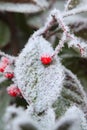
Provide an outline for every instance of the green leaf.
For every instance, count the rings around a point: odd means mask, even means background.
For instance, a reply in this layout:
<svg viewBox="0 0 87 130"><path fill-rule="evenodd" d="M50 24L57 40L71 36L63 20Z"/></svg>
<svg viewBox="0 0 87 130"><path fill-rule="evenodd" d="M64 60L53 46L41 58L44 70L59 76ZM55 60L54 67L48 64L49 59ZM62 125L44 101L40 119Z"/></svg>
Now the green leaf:
<svg viewBox="0 0 87 130"><path fill-rule="evenodd" d="M4 22L0 21L0 48L1 48L6 45L7 45L10 40L10 34L11 36L9 28Z"/></svg>

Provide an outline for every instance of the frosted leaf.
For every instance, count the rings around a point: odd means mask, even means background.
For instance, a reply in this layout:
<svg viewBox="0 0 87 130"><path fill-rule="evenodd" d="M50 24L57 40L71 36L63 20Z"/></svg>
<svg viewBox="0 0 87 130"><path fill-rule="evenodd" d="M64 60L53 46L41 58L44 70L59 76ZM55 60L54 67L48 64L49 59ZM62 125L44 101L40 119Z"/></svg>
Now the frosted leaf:
<svg viewBox="0 0 87 130"><path fill-rule="evenodd" d="M54 58L52 63L50 65L46 66L43 65L40 60L40 57L45 54L52 55L52 54L54 51L51 46L49 42L44 39L44 38L40 36L41 37L33 37L29 40L27 44L19 56L16 63L15 74L18 86L22 94L28 103L34 103L34 107L36 112L38 113L43 111L50 107L56 100L60 95L62 89L64 76L63 68L61 64L59 59L56 57Z"/></svg>
<svg viewBox="0 0 87 130"><path fill-rule="evenodd" d="M70 130L87 130L87 124L84 113L78 108L75 106L73 106L69 108L66 112L63 117L62 116L60 120L59 120L55 130L65 130L63 129Z"/></svg>
<svg viewBox="0 0 87 130"><path fill-rule="evenodd" d="M87 106L87 97L86 97L86 94L84 90L83 87L77 77L71 71L65 68L65 74L66 74L65 82L64 83L65 88L67 88L67 89L71 89L72 92L74 92L81 97L79 98L80 100L82 99L83 104L85 104L85 106ZM75 95L74 95L75 96ZM75 98L75 97L74 97ZM75 102L74 103L75 103Z"/></svg>
<svg viewBox="0 0 87 130"><path fill-rule="evenodd" d="M65 77L63 84L63 89L62 87L61 95L58 100L55 100L57 101L53 104L54 110L55 108L56 118L58 118L64 114L69 107L75 104L77 104L77 106L83 110L87 107L87 99L84 89L83 91L83 87L80 82L74 74L69 70L64 67Z"/></svg>
<svg viewBox="0 0 87 130"><path fill-rule="evenodd" d="M12 106L10 106L6 108L6 112L4 116L4 121L7 122L13 118L17 116L23 115L22 114L24 110L22 107L16 108L16 106L14 105Z"/></svg>
<svg viewBox="0 0 87 130"><path fill-rule="evenodd" d="M30 108L31 110L30 105L27 110L27 113L32 119L33 120L36 122L37 122L39 129L40 130L46 130L44 129L49 130L50 130L54 128L56 119L55 118L55 113L53 109L54 108L49 108L49 109L42 113L36 114L32 112L31 114L30 112Z"/></svg>
<svg viewBox="0 0 87 130"><path fill-rule="evenodd" d="M29 3L19 3L5 2L0 2L0 10L3 11L15 12L26 13L36 13L42 10L44 10L44 8L48 8L49 5L47 1L45 0L44 1L42 0L41 1L37 0L36 2L38 3L36 5L28 2Z"/></svg>
<svg viewBox="0 0 87 130"><path fill-rule="evenodd" d="M4 119L3 119L5 123L5 130L23 130L25 129L28 130L26 129L31 130L37 130L37 123L32 120L23 108L19 107L21 108L17 108L14 106L9 106L8 108L7 106L6 112L4 116Z"/></svg>

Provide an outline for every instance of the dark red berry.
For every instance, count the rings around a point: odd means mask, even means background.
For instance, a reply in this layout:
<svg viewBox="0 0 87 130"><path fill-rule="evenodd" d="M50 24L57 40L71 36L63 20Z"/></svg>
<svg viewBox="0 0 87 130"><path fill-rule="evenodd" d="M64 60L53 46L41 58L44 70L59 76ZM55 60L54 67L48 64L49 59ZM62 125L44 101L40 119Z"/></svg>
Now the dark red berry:
<svg viewBox="0 0 87 130"><path fill-rule="evenodd" d="M8 73L10 72L6 73L5 72L4 76L9 79L12 79L14 77L14 73Z"/></svg>
<svg viewBox="0 0 87 130"><path fill-rule="evenodd" d="M44 55L40 57L42 58L40 59L42 63L42 64L47 65L51 63L52 61L52 57L48 55Z"/></svg>
<svg viewBox="0 0 87 130"><path fill-rule="evenodd" d="M11 86L7 88L7 92L9 95L14 97L22 95L21 94L19 88L14 85L11 85Z"/></svg>

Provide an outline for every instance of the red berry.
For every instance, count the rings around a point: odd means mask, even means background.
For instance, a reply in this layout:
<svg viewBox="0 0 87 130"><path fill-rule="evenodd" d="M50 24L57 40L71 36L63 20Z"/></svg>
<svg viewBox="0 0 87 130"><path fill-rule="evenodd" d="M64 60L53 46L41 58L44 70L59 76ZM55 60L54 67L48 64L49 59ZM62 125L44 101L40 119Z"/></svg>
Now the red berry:
<svg viewBox="0 0 87 130"><path fill-rule="evenodd" d="M12 79L14 77L14 73L8 73L10 72L6 73L5 72L4 76L9 79Z"/></svg>
<svg viewBox="0 0 87 130"><path fill-rule="evenodd" d="M10 60L6 57L2 57L1 60L3 63L8 64L10 63Z"/></svg>
<svg viewBox="0 0 87 130"><path fill-rule="evenodd" d="M0 63L0 72L4 72L5 69L7 65L3 63Z"/></svg>
<svg viewBox="0 0 87 130"><path fill-rule="evenodd" d="M14 85L11 85L11 86L7 88L7 92L9 95L14 97L22 95L21 94L19 88Z"/></svg>
<svg viewBox="0 0 87 130"><path fill-rule="evenodd" d="M52 57L48 55L44 55L40 57L42 58L40 59L43 64L46 65L50 64L52 61Z"/></svg>

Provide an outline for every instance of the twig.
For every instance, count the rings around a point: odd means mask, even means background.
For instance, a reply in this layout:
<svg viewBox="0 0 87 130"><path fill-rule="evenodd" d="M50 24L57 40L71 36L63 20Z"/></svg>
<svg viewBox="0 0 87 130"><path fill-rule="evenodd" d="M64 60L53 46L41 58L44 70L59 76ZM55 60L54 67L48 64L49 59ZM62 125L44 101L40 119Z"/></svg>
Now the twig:
<svg viewBox="0 0 87 130"><path fill-rule="evenodd" d="M64 46L65 40L66 42L66 36L64 32L63 35L58 45L55 50L54 54L51 56L53 57L59 53L60 51L60 49L61 51Z"/></svg>
<svg viewBox="0 0 87 130"><path fill-rule="evenodd" d="M55 18L53 18L54 13L53 15L53 11L54 12L58 13L56 14L59 15L58 11L59 12L58 10L54 11L56 10L52 11L49 17L48 18L48 19L43 28L39 29L36 33L34 33L33 37L36 36L44 35L45 34L46 35L50 28L55 24L59 24L59 20L60 20L58 15L57 19L58 18L58 20L57 22ZM83 7L81 7L80 9L80 7L76 9L73 9L69 11L61 13L61 18L64 18L69 16L74 15L81 13L87 12L87 6ZM63 29L63 24L60 22L62 26ZM67 36L71 37L68 35L67 35ZM63 21L63 23L64 23L64 22Z"/></svg>
<svg viewBox="0 0 87 130"><path fill-rule="evenodd" d="M82 56L86 56L86 49L87 47L85 43L83 43L81 44L79 39L77 38L72 34L70 34L70 31L68 27L64 22L60 12L58 10L54 10L52 13L53 20L54 18L58 23L62 29L64 33L63 35L63 37L59 45L58 46L58 50L55 50L55 54L54 55L58 54L59 52L59 50L60 52L62 48L66 39L66 38L67 37L74 42L73 43L71 46L73 45L75 48L78 48ZM67 36L65 38L64 36L65 34Z"/></svg>
<svg viewBox="0 0 87 130"><path fill-rule="evenodd" d="M67 2L65 6L65 11L68 11L69 7L70 4L72 0L67 0Z"/></svg>
<svg viewBox="0 0 87 130"><path fill-rule="evenodd" d="M47 39L56 34L60 31L58 27L57 29L53 31L48 33L48 35L46 35L46 39Z"/></svg>
<svg viewBox="0 0 87 130"><path fill-rule="evenodd" d="M62 17L66 17L79 14L82 13L87 12L87 5L84 5L86 6L76 8L68 11L67 12L63 12L62 15Z"/></svg>
<svg viewBox="0 0 87 130"><path fill-rule="evenodd" d="M80 52L82 56L83 56L87 57L86 50L87 52L87 47L85 43L81 43L83 44L79 43L82 42L72 34L70 34L70 31L68 27L63 20L64 18L65 17L70 16L68 15L72 14L70 15L78 13L79 12L83 12L83 10L82 10L83 8L80 8L80 10L75 9L75 13L71 13L74 11L68 11L63 14L64 13L60 13L60 11L55 9L56 10L53 10L48 18L48 20L43 28L42 28L35 32L33 36L31 37L33 38L41 35L45 36L43 35L48 33L50 28L52 27L55 22L57 22L58 26L59 24L62 30L63 30L64 34L62 38L60 43L52 56L53 56L59 53L59 50L60 52L64 44L65 40L66 39L64 35L66 35L66 37L70 39L72 42L73 40L73 43L69 45L69 44L68 42L68 46L73 47L74 45L74 48L79 49Z"/></svg>

